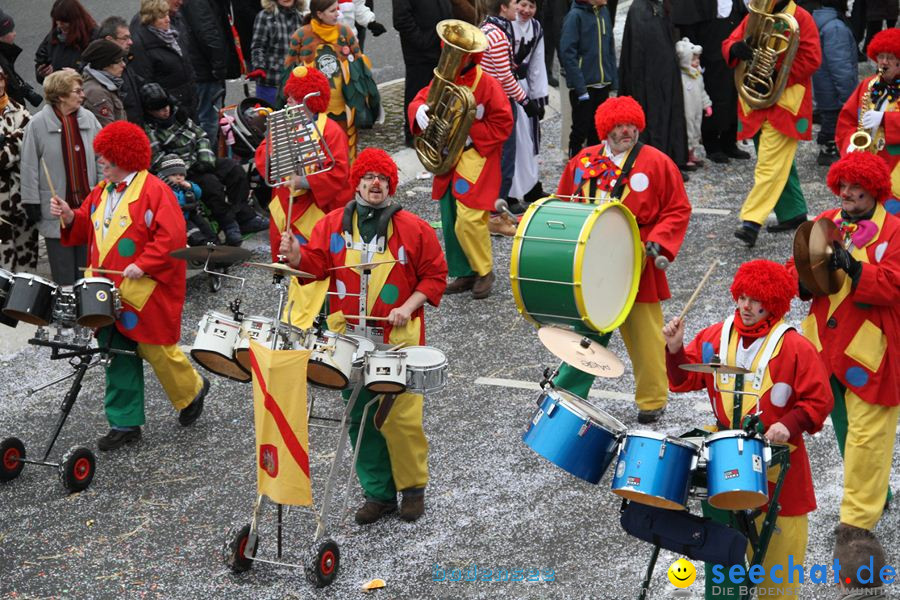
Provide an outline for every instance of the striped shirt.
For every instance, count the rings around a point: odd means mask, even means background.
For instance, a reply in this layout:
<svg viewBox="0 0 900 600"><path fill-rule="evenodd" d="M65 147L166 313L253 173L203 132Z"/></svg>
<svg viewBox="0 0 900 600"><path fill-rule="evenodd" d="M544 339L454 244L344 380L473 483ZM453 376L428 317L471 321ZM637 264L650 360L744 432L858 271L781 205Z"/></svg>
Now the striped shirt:
<svg viewBox="0 0 900 600"><path fill-rule="evenodd" d="M488 46L483 55L481 66L484 71L495 78L500 83L503 90L508 96L517 102L521 102L527 98L526 93L513 75L511 59L512 53L511 44L505 32L495 25L487 22L481 28L488 40Z"/></svg>

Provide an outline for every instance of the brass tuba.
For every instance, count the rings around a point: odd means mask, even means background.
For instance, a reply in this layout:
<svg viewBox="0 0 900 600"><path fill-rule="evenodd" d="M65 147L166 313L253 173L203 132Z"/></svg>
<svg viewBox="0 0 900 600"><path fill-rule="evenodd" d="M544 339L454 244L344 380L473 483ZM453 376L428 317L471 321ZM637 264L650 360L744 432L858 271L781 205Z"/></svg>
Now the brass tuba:
<svg viewBox="0 0 900 600"><path fill-rule="evenodd" d="M799 26L794 16L784 13L771 13L778 0L750 0L748 7L750 12L745 31L748 37L748 43L753 50L753 57L748 61L742 61L735 71L735 81L739 95L752 110L767 109L776 103L786 87L790 69L799 45ZM782 64L776 76L776 64L779 56L783 56Z"/></svg>
<svg viewBox="0 0 900 600"><path fill-rule="evenodd" d="M460 20L450 19L439 22L435 28L443 43L442 51L426 101L429 119L428 127L414 139L414 146L419 160L426 169L437 176L446 173L456 165L464 148L466 139L476 115L476 105L474 96L470 90L453 82L470 60L472 54L483 52L487 47L486 35L477 27Z"/></svg>

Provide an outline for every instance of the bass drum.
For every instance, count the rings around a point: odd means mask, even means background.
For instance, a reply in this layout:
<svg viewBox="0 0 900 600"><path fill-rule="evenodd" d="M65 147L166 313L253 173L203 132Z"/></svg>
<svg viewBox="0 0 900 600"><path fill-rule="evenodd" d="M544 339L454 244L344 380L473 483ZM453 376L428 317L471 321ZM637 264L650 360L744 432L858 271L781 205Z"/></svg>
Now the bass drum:
<svg viewBox="0 0 900 600"><path fill-rule="evenodd" d="M612 202L597 205L568 202L547 198L533 203L525 213L515 234L511 258L511 286L517 308L521 314L535 326L556 325L584 334L598 332L605 333L618 327L629 314L637 294L644 254L637 223L631 212L622 203Z"/></svg>

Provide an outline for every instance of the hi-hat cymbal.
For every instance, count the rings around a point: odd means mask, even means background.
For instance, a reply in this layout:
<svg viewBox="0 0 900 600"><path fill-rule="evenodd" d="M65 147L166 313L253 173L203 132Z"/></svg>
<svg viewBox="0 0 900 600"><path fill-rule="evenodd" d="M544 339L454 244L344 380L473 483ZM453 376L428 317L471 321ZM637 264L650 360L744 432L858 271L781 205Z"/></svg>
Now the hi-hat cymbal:
<svg viewBox="0 0 900 600"><path fill-rule="evenodd" d="M685 364L679 365L680 369L687 371L712 374L717 373L730 375L731 374L748 374L752 371L740 367L727 365L720 363L697 363L693 364Z"/></svg>
<svg viewBox="0 0 900 600"><path fill-rule="evenodd" d="M267 263L247 262L246 266L257 268L265 269L269 271L273 274L279 274L285 276L292 276L307 279L314 279L315 276L306 272L294 269L287 265L282 263Z"/></svg>
<svg viewBox="0 0 900 600"><path fill-rule="evenodd" d="M834 244L842 244L840 229L829 219L820 219L815 222L810 234L809 246L810 268L820 290L826 295L836 293L843 286L846 274L843 270L830 270L831 258L834 252Z"/></svg>
<svg viewBox="0 0 900 600"><path fill-rule="evenodd" d="M250 251L243 248L228 246L222 246L208 245L206 246L187 247L170 252L170 256L175 258L184 260L205 262L208 258L211 262L219 264L231 264L249 259L252 255Z"/></svg>
<svg viewBox="0 0 900 600"><path fill-rule="evenodd" d="M795 233L793 241L793 251L794 265L797 270L800 281L806 289L807 289L815 296L828 295L820 289L810 264L810 251L809 247L810 235L814 225L814 221L807 221L798 227Z"/></svg>
<svg viewBox="0 0 900 600"><path fill-rule="evenodd" d="M593 375L608 378L618 378L624 373L624 364L610 351L598 343L587 338L575 332L556 327L546 326L538 329L538 334L541 341L548 350L563 361L580 370Z"/></svg>

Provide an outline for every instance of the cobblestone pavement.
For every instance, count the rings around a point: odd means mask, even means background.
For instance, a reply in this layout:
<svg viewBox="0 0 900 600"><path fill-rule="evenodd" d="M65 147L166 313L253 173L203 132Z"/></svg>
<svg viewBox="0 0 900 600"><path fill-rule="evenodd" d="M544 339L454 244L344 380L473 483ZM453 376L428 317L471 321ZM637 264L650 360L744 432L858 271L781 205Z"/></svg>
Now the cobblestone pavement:
<svg viewBox="0 0 900 600"><path fill-rule="evenodd" d="M404 127L403 107L404 95L404 85L403 80L380 86L379 90L381 94L382 105L385 113L385 123L375 125L373 129L359 131L358 140L360 149L375 145L390 153L399 152L405 148L403 131Z"/></svg>

